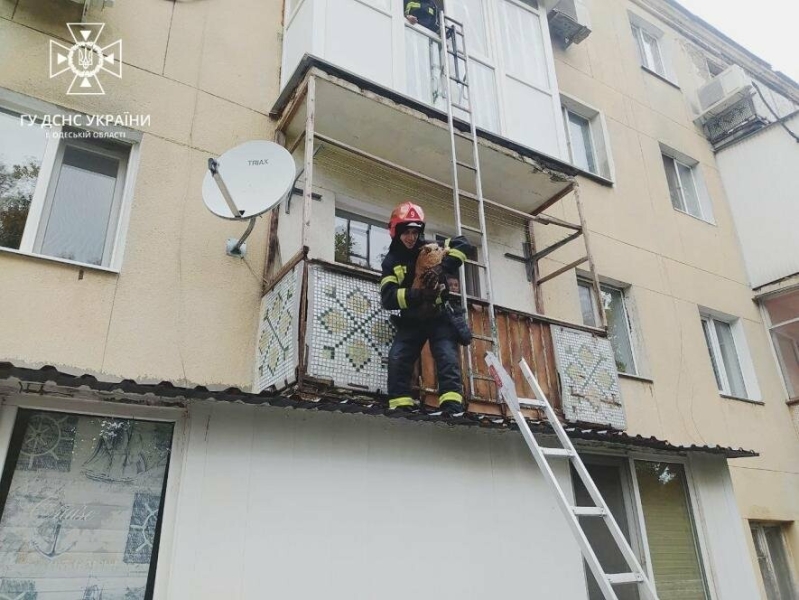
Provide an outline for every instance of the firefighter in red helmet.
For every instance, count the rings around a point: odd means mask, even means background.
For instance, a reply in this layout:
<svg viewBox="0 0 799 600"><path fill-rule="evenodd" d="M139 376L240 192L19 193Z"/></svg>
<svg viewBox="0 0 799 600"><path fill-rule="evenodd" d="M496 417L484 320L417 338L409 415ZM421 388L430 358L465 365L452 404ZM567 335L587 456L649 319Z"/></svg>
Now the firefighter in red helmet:
<svg viewBox="0 0 799 600"><path fill-rule="evenodd" d="M409 201L401 204L393 210L389 224L389 232L392 239L388 253L382 263L381 293L382 307L388 310L400 310L400 316L391 318L398 329L389 353L388 370L389 409L410 410L417 406L411 395L411 380L413 368L420 355L425 342L429 342L431 351L436 364L440 409L449 414L456 414L464 411L458 345L460 337L446 311L446 280L456 275L471 247L462 235L438 243L445 248L446 254L440 264L426 270L422 275L423 286L420 290L411 287L416 274L416 264L420 250L426 243L424 239L425 217L421 207Z"/></svg>

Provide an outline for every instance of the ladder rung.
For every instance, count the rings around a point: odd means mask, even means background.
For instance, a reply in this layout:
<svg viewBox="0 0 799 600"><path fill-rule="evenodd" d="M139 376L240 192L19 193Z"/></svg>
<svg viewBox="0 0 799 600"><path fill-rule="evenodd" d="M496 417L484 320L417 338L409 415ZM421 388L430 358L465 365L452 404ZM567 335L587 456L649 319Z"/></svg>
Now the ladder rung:
<svg viewBox="0 0 799 600"><path fill-rule="evenodd" d="M471 114L471 109L463 105L459 104L455 102L452 102L452 107L460 110L468 114Z"/></svg>
<svg viewBox="0 0 799 600"><path fill-rule="evenodd" d="M449 78L453 81L465 87L469 87L469 85L466 79L461 79L457 77L450 75Z"/></svg>
<svg viewBox="0 0 799 600"><path fill-rule="evenodd" d="M541 448L542 454L549 457L569 458L574 456L574 452L568 449L560 448Z"/></svg>
<svg viewBox="0 0 799 600"><path fill-rule="evenodd" d="M473 265L479 268L481 268L485 269L485 264L480 262L469 259L465 259L465 263Z"/></svg>
<svg viewBox="0 0 799 600"><path fill-rule="evenodd" d="M477 339L483 341L491 342L492 344L496 343L493 337L476 334L472 334L472 338Z"/></svg>
<svg viewBox="0 0 799 600"><path fill-rule="evenodd" d="M615 574L604 574L608 582L614 585L634 583L639 583L644 581L643 575L636 573L619 573Z"/></svg>
<svg viewBox="0 0 799 600"><path fill-rule="evenodd" d="M546 408L546 404L544 401L533 398L519 398L519 403L527 407L539 408L543 409Z"/></svg>
<svg viewBox="0 0 799 600"><path fill-rule="evenodd" d="M495 382L493 378L492 377L480 374L473 374L471 378L479 380L489 381L493 383Z"/></svg>
<svg viewBox="0 0 799 600"><path fill-rule="evenodd" d="M461 228L478 234L482 236L483 235L483 231L481 229L473 227L463 224L461 224Z"/></svg>
<svg viewBox="0 0 799 600"><path fill-rule="evenodd" d="M466 163L465 162L456 160L457 165L470 170L475 171L478 169L473 165Z"/></svg>
<svg viewBox="0 0 799 600"><path fill-rule="evenodd" d="M453 51L448 48L447 49L447 53L453 56L455 56L461 59L465 60L466 56L463 52L459 51Z"/></svg>
<svg viewBox="0 0 799 600"><path fill-rule="evenodd" d="M572 511L575 516L582 517L603 517L606 515L606 511L602 508L598 507L586 507L576 506L572 507Z"/></svg>
<svg viewBox="0 0 799 600"><path fill-rule="evenodd" d="M474 138L470 135L465 134L460 132L460 131L454 129L453 132L454 135L470 142L470 143L474 143Z"/></svg>

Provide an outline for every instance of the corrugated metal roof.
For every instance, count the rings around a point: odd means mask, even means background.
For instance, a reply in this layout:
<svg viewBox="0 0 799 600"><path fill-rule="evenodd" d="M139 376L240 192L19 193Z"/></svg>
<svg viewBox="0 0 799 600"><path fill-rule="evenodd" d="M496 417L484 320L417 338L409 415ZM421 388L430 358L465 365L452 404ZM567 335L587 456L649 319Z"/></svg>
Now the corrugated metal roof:
<svg viewBox="0 0 799 600"><path fill-rule="evenodd" d="M169 406L179 405L184 400L206 400L343 413L370 415L424 422L442 422L455 426L479 427L500 430L510 430L518 428L511 418L494 415L468 413L455 417L422 410L411 412L388 411L383 402L373 397L350 394L327 395L323 393L310 399L308 394L291 391L279 393L272 392L248 393L234 387L214 390L201 386L191 388L179 387L167 381L156 383L141 383L128 379L115 382L101 380L89 374L71 375L50 366L31 368L17 366L9 362L0 362L0 380L17 380L25 392L24 384L34 383L76 388L82 387L101 392L154 396L160 399L159 405ZM701 445L675 445L666 440L597 427L566 425L566 432L572 439L611 445L678 453L697 452L725 455L728 459L758 456L755 451L729 447ZM529 424L534 433L552 434L553 430L547 422L530 420ZM143 403L154 404L143 398Z"/></svg>

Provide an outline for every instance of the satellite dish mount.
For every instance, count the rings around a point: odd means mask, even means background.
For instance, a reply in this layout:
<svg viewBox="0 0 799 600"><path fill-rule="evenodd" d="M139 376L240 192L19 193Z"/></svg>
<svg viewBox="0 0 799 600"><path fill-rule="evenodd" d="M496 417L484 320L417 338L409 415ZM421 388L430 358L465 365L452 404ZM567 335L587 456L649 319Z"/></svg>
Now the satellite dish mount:
<svg viewBox="0 0 799 600"><path fill-rule="evenodd" d="M208 171L205 176L202 188L203 199L208 209L217 216L231 220L247 220L249 225L240 239L227 239L226 250L228 255L243 258L246 252L246 240L253 230L256 218L279 204L293 189L296 172L294 160L286 149L276 143L265 141L250 141L229 150L217 159L208 158Z"/></svg>

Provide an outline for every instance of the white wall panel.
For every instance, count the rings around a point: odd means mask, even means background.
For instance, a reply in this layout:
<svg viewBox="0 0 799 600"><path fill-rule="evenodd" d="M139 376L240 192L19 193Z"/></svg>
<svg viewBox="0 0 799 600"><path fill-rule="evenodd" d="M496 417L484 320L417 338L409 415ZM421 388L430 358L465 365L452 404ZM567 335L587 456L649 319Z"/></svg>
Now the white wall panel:
<svg viewBox="0 0 799 600"><path fill-rule="evenodd" d="M335 64L385 86L393 87L393 61L392 20L391 16L365 5L357 0L328 0L326 13L325 50L324 58Z"/></svg>
<svg viewBox="0 0 799 600"><path fill-rule="evenodd" d="M796 231L799 220L799 202L796 197L799 186L799 154L796 142L779 126L772 127L718 153L717 160L728 200L732 210L752 287L757 287L780 278L799 272L799 236ZM786 123L794 131L799 131L799 117L795 117Z"/></svg>
<svg viewBox="0 0 799 600"><path fill-rule="evenodd" d="M509 77L505 77L506 129L513 132L512 138L525 145L555 157L560 156L558 141L559 132L558 127L561 122L555 113L551 96Z"/></svg>
<svg viewBox="0 0 799 600"><path fill-rule="evenodd" d="M732 484L724 458L705 455L692 455L690 462L690 470L695 488L694 492L701 519L701 526L706 535L706 547L710 565L706 565L708 576L713 578L716 588L717 598L725 600L746 600L760 597L751 560L748 553L744 530L732 487Z"/></svg>
<svg viewBox="0 0 799 600"><path fill-rule="evenodd" d="M494 597L586 598L582 566L578 549L519 435L403 422L379 418L217 404L195 406L179 508L170 600L218 597L243 599L320 597L347 600L427 598L477 600ZM570 488L566 468L557 470L564 486ZM500 576L513 572L525 574L523 578Z"/></svg>
<svg viewBox="0 0 799 600"><path fill-rule="evenodd" d="M289 23L284 33L284 38L281 74L281 88L285 85L305 53L312 53L314 33L314 0L304 0Z"/></svg>

